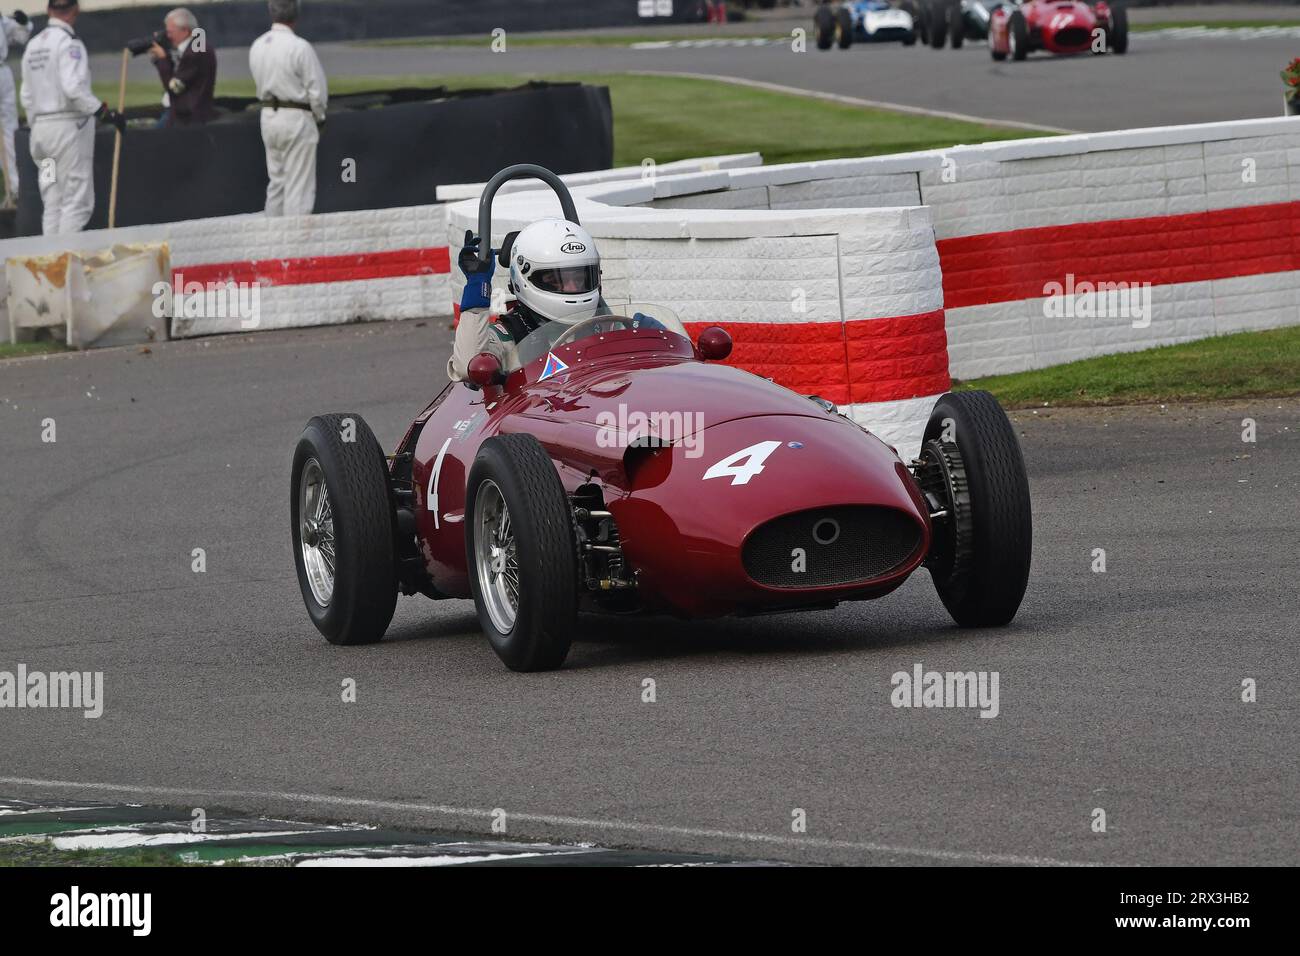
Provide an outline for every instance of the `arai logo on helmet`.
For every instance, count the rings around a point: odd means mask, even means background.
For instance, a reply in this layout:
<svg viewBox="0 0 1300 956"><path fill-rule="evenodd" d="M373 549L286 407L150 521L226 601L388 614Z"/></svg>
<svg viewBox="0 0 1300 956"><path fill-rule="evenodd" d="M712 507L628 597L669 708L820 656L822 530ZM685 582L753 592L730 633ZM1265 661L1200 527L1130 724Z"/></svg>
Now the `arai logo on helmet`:
<svg viewBox="0 0 1300 956"><path fill-rule="evenodd" d="M586 246L581 242L575 240L564 243L560 248L560 252L568 254L580 254L586 252Z"/></svg>

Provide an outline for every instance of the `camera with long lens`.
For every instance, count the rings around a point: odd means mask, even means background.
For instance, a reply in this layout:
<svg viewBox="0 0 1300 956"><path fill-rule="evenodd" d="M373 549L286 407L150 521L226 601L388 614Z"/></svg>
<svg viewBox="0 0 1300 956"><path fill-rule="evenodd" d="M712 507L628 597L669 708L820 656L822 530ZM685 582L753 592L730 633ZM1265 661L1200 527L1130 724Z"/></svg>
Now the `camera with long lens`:
<svg viewBox="0 0 1300 956"><path fill-rule="evenodd" d="M155 42L165 51L170 51L171 44L169 39L164 31L160 30L149 36L131 39L126 44L127 48L134 57L147 52Z"/></svg>

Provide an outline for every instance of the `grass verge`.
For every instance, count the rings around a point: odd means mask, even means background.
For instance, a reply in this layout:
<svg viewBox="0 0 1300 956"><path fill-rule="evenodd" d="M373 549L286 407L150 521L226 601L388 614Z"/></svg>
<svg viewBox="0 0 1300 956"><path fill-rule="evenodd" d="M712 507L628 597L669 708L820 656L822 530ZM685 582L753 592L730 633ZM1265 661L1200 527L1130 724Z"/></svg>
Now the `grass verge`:
<svg viewBox="0 0 1300 956"><path fill-rule="evenodd" d="M47 840L0 843L0 867L64 867L68 866L91 867L170 867L191 865L184 862L174 851L160 848L151 848L112 850L58 850Z"/></svg>
<svg viewBox="0 0 1300 956"><path fill-rule="evenodd" d="M640 43L719 42L771 41L791 39L790 33L709 35L699 34L655 34L584 34L534 36L514 34L507 38L508 47L628 47ZM494 39L489 33L480 35L379 38L357 41L354 45L369 47L491 48Z"/></svg>
<svg viewBox="0 0 1300 956"><path fill-rule="evenodd" d="M768 164L875 155L1033 136L1031 131L865 108L708 80L676 77L609 74L443 76L419 75L332 77L330 89L335 95L405 86L447 86L452 89L513 87L532 79L579 81L610 87L614 121L615 165L636 165L649 156L660 163L698 156L758 150ZM161 91L156 83L128 83L128 105L156 104ZM252 80L221 83L219 95L253 96ZM111 83L97 85L96 94L115 104L118 93Z"/></svg>
<svg viewBox="0 0 1300 956"><path fill-rule="evenodd" d="M60 342L45 340L44 341L26 342L13 344L9 343L0 343L0 360L17 357L67 351L67 346Z"/></svg>
<svg viewBox="0 0 1300 956"><path fill-rule="evenodd" d="M1006 407L1075 406L1221 400L1300 395L1300 326L1275 330L1239 333L1142 351L1097 357L1048 368L954 383L956 389L987 389Z"/></svg>

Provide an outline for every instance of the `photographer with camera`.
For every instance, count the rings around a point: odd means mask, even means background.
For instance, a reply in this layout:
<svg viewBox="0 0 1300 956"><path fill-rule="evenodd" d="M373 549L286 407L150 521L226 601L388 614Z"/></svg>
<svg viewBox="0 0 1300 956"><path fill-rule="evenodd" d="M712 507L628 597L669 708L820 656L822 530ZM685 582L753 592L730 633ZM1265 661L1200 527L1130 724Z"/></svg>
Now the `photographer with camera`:
<svg viewBox="0 0 1300 956"><path fill-rule="evenodd" d="M16 10L12 17L0 14L0 137L0 148L2 152L2 169L4 181L4 207L10 207L16 203L18 194L18 170L14 148L14 136L18 126L17 92L12 71L7 62L11 45L20 46L26 43L30 36L30 20L24 11Z"/></svg>
<svg viewBox="0 0 1300 956"><path fill-rule="evenodd" d="M29 41L23 55L21 101L31 127L30 152L39 173L39 184L43 205L42 234L73 233L83 230L94 210L93 165L96 117L124 131L126 117L102 103L92 92L87 50L73 30L80 11L77 0L49 0L47 26Z"/></svg>
<svg viewBox="0 0 1300 956"><path fill-rule="evenodd" d="M187 8L176 8L166 15L163 30L150 37L132 41L127 45L133 54L148 52L164 86L164 116L160 125L171 127L198 125L209 122L217 116L213 101L217 66L215 52L208 47L206 33L199 28L195 15Z"/></svg>

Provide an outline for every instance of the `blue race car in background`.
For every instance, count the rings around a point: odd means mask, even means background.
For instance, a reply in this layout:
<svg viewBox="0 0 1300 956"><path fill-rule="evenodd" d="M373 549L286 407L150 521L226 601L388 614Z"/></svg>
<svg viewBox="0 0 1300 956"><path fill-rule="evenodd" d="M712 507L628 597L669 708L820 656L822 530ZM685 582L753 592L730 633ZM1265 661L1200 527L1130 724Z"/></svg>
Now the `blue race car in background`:
<svg viewBox="0 0 1300 956"><path fill-rule="evenodd" d="M840 4L824 0L815 12L814 21L816 44L819 49L826 50L837 44L841 49L847 49L855 42L899 42L909 46L915 44L918 32L912 14L883 0L849 0Z"/></svg>

